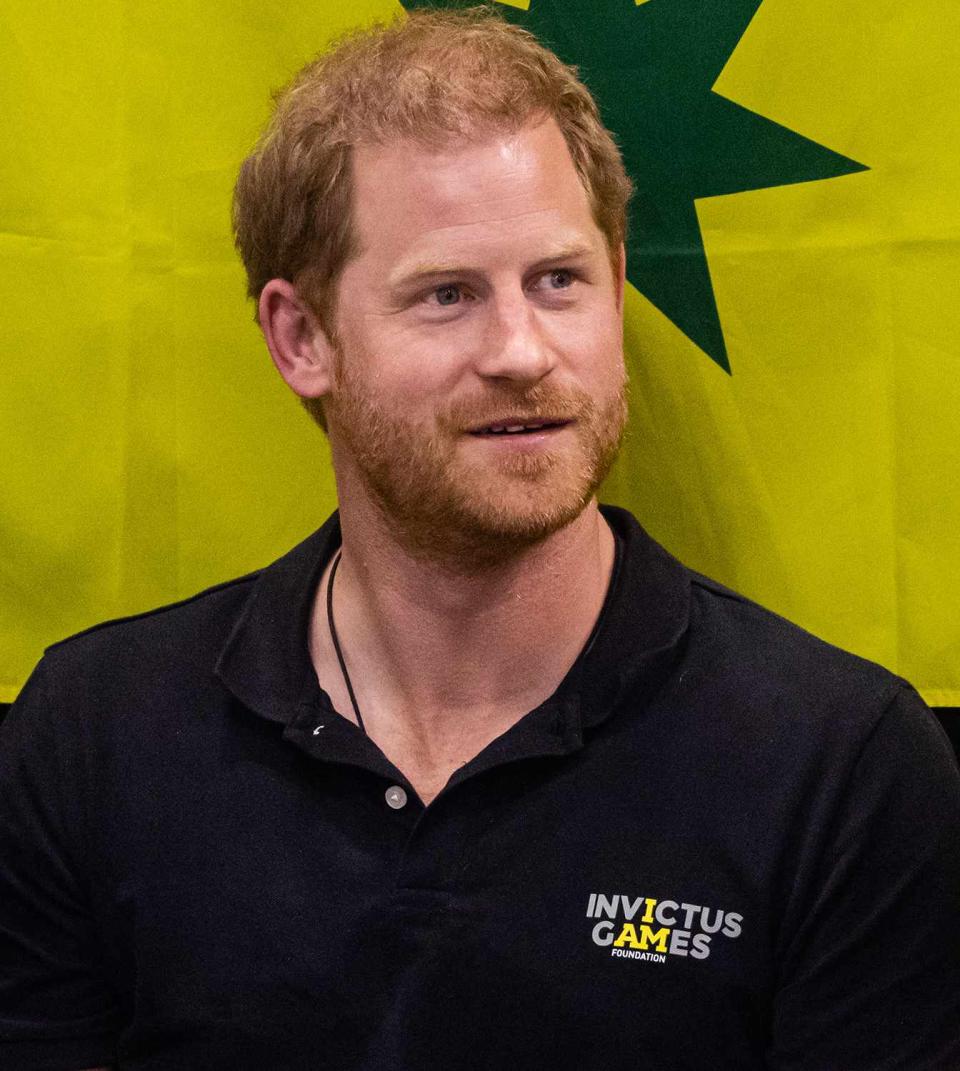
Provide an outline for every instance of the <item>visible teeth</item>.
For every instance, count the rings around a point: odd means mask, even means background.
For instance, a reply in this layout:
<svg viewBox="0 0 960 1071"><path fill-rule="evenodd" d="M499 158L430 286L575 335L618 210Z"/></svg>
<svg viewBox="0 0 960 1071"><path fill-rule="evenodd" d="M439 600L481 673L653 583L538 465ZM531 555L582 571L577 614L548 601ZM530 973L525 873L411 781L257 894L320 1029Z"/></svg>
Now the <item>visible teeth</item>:
<svg viewBox="0 0 960 1071"><path fill-rule="evenodd" d="M492 424L486 428L487 435L514 435L518 432L538 432L541 427L547 427L547 421L542 421L538 424Z"/></svg>
<svg viewBox="0 0 960 1071"><path fill-rule="evenodd" d="M551 426L549 422L540 422L536 423L509 425L492 425L485 429L485 433L490 434L513 434L528 431L540 430L542 428Z"/></svg>

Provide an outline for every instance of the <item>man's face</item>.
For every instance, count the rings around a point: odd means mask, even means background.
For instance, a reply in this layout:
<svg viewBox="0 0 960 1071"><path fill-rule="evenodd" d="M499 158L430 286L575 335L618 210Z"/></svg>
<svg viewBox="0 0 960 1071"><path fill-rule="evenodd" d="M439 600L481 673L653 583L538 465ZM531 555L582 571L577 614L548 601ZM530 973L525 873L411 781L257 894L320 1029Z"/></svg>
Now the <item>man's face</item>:
<svg viewBox="0 0 960 1071"><path fill-rule="evenodd" d="M538 541L579 516L617 455L625 419L621 310L622 288L557 124L549 119L511 133L433 151L407 141L357 149L354 158L354 215L361 252L344 269L337 287L335 313L337 359L333 388L324 403L342 497L368 493L405 539L426 552L492 553Z"/></svg>

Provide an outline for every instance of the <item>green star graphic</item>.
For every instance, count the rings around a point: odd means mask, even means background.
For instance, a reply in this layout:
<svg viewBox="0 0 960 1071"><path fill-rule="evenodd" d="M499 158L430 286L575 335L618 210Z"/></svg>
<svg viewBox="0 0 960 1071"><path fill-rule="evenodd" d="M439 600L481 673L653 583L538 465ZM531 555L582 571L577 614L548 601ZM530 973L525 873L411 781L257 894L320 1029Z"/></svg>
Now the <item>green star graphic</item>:
<svg viewBox="0 0 960 1071"><path fill-rule="evenodd" d="M636 190L629 212L628 280L706 354L727 372L731 371L695 206L698 198L819 180L866 170L864 166L711 91L763 0L615 0L532 0L528 11L506 3L497 6L505 18L532 31L565 61L576 65L598 102L605 124L616 134ZM470 7L468 0L403 0L405 9Z"/></svg>

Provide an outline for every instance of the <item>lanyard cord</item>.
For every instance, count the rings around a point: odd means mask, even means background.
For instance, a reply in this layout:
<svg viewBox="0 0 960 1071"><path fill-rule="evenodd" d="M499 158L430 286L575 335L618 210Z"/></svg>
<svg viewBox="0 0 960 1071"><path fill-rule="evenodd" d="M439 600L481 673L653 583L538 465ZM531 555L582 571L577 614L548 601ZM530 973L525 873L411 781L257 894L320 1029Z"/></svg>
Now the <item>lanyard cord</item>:
<svg viewBox="0 0 960 1071"><path fill-rule="evenodd" d="M366 734L366 730L360 712L352 685L345 663L334 622L333 607L333 586L336 573L342 554L339 550L332 565L328 581L326 602L328 623L331 639L337 656L344 680L356 717L359 728Z"/></svg>

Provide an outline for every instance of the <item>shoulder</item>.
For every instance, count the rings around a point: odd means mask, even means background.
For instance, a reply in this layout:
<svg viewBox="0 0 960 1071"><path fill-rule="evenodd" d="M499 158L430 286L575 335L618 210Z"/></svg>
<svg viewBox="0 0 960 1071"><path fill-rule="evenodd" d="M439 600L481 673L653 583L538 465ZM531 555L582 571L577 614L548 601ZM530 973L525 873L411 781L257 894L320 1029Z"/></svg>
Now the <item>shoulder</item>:
<svg viewBox="0 0 960 1071"><path fill-rule="evenodd" d="M339 541L339 522L335 513L326 524L265 568L209 588L179 602L128 617L104 622L49 647L6 719L31 724L34 733L45 720L58 733L73 723L85 734L126 732L134 723L142 734L159 731L168 739L171 732L214 721L239 694L221 674L225 654L230 651L240 678L263 678L268 685L296 690L308 668L305 637L318 569L332 544Z"/></svg>
<svg viewBox="0 0 960 1071"><path fill-rule="evenodd" d="M691 586L691 627L712 658L748 666L758 679L774 687L803 682L808 689L876 689L887 694L907 683L880 665L826 641L775 612L702 574L688 570Z"/></svg>
<svg viewBox="0 0 960 1071"><path fill-rule="evenodd" d="M177 602L134 615L103 622L47 648L40 666L54 676L86 680L94 674L122 684L125 675L132 674L147 687L153 674L212 675L221 656L238 632L245 629L261 639L269 656L276 658L278 648L301 639L299 631L311 603L318 569L332 548L339 543L339 518L335 512L323 526L265 567L213 586Z"/></svg>
<svg viewBox="0 0 960 1071"><path fill-rule="evenodd" d="M948 753L938 721L909 682L883 666L823 640L803 628L708 577L689 571L691 585L690 618L685 662L688 686L698 682L701 699L708 695L714 710L721 711L742 742L751 741L763 752L765 742L798 761L803 753L829 763L828 756L853 763L874 737L903 739L901 732L926 741L938 751Z"/></svg>
<svg viewBox="0 0 960 1071"><path fill-rule="evenodd" d="M828 642L725 585L686 566L650 537L628 512L606 507L603 514L625 541L625 565L619 585L623 602L611 616L611 641L621 665L632 658L631 652L648 648L670 648L674 652L672 679L666 691L685 705L689 718L714 730L721 726L746 736L768 736L774 724L809 738L820 729L830 733L850 730L854 736L867 732L899 694L916 695L908 683L886 668Z"/></svg>
<svg viewBox="0 0 960 1071"><path fill-rule="evenodd" d="M185 599L144 612L102 622L47 647L41 664L50 678L64 676L75 680L88 678L92 672L108 669L112 676L122 675L125 669L143 673L153 664L174 664L183 669L190 667L210 668L232 629L262 571L258 570L203 590Z"/></svg>
<svg viewBox="0 0 960 1071"><path fill-rule="evenodd" d="M106 621L48 647L3 722L4 750L10 755L36 753L38 762L54 761L54 751L60 754L65 769L76 764L68 755L97 754L102 759L137 740L173 739L185 724L196 722L199 712L218 710L224 700L214 672L218 654L243 610L258 575L254 573L204 590L187 599L132 616Z"/></svg>

